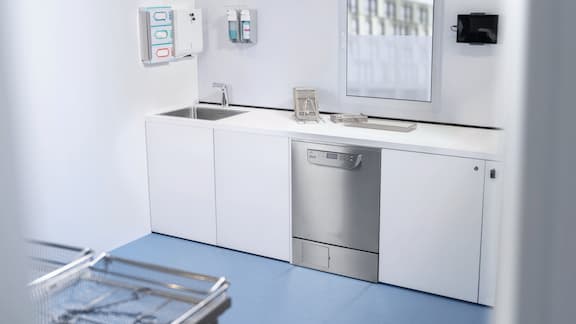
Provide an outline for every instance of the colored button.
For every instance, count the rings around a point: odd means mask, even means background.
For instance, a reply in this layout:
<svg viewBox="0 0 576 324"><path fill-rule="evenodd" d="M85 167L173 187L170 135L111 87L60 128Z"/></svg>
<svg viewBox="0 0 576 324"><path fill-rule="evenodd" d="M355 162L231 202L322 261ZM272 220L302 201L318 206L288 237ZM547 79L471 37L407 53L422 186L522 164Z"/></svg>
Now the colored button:
<svg viewBox="0 0 576 324"><path fill-rule="evenodd" d="M166 12L155 12L153 16L154 20L159 21L166 21L168 16Z"/></svg>
<svg viewBox="0 0 576 324"><path fill-rule="evenodd" d="M168 48L161 48L156 51L156 56L160 58L165 58L170 56L170 49Z"/></svg>
<svg viewBox="0 0 576 324"><path fill-rule="evenodd" d="M158 39L164 39L168 38L168 34L169 35L167 31L163 30L161 31L157 31L155 34L155 38Z"/></svg>

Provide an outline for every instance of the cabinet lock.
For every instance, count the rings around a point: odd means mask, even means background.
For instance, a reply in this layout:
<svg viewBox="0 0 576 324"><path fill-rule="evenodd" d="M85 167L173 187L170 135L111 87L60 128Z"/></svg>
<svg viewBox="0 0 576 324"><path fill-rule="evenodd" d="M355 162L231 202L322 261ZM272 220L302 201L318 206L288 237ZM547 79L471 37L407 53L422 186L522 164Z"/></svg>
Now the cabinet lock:
<svg viewBox="0 0 576 324"><path fill-rule="evenodd" d="M490 172L490 178L492 179L496 179L497 177L497 173L496 169L491 169Z"/></svg>

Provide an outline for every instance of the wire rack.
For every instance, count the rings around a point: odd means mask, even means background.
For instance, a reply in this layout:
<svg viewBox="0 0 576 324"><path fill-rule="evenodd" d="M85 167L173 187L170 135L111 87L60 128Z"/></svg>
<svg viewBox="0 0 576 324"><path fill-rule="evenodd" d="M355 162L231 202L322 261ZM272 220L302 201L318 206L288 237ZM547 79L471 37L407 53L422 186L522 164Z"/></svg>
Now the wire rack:
<svg viewBox="0 0 576 324"><path fill-rule="evenodd" d="M28 241L28 274L28 278L29 286L39 284L62 273L88 262L92 259L94 254L91 249L75 247L52 243L41 241L33 241Z"/></svg>
<svg viewBox="0 0 576 324"><path fill-rule="evenodd" d="M298 121L303 122L312 121L319 122L321 121L318 104L318 100L317 93L316 89L310 88L293 88L293 95L295 116Z"/></svg>
<svg viewBox="0 0 576 324"><path fill-rule="evenodd" d="M366 115L360 114L335 114L330 116L331 121L335 123L361 123L368 122L368 118Z"/></svg>
<svg viewBox="0 0 576 324"><path fill-rule="evenodd" d="M231 306L227 292L229 284L226 279L191 273L115 257L103 254L94 261L34 286L30 290L37 322L42 323L66 324L71 323L141 324L172 323L217 323L218 316Z"/></svg>

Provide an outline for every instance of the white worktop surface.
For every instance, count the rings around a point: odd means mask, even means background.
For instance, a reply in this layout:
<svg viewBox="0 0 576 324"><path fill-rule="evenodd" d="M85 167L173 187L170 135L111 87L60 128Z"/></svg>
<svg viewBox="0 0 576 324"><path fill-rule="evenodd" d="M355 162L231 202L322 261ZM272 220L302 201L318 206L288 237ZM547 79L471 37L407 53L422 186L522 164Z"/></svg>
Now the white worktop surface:
<svg viewBox="0 0 576 324"><path fill-rule="evenodd" d="M240 130L275 135L284 135L295 139L356 145L463 157L490 160L500 160L503 131L454 126L419 123L416 130L409 133L349 127L331 122L328 115L322 115L323 123L300 123L295 120L293 112L276 110L238 107L233 107L229 109L247 111L247 113L215 121L200 120L180 117L164 116L158 114L175 110L184 107L172 107L159 110L147 117L147 121L160 121L183 125L192 125L217 129ZM395 122L379 119L371 120L371 122ZM200 105L204 107L220 107L212 105Z"/></svg>

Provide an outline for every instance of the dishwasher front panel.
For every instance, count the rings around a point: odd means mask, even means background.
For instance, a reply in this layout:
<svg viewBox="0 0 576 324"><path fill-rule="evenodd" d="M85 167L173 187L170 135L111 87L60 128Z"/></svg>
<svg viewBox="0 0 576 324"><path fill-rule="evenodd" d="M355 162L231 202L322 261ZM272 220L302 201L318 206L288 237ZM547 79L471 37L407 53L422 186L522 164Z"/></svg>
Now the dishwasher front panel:
<svg viewBox="0 0 576 324"><path fill-rule="evenodd" d="M294 141L292 145L293 189L293 237L367 252L378 253L379 241L380 191L381 163L381 151L376 149L348 146L331 145Z"/></svg>

